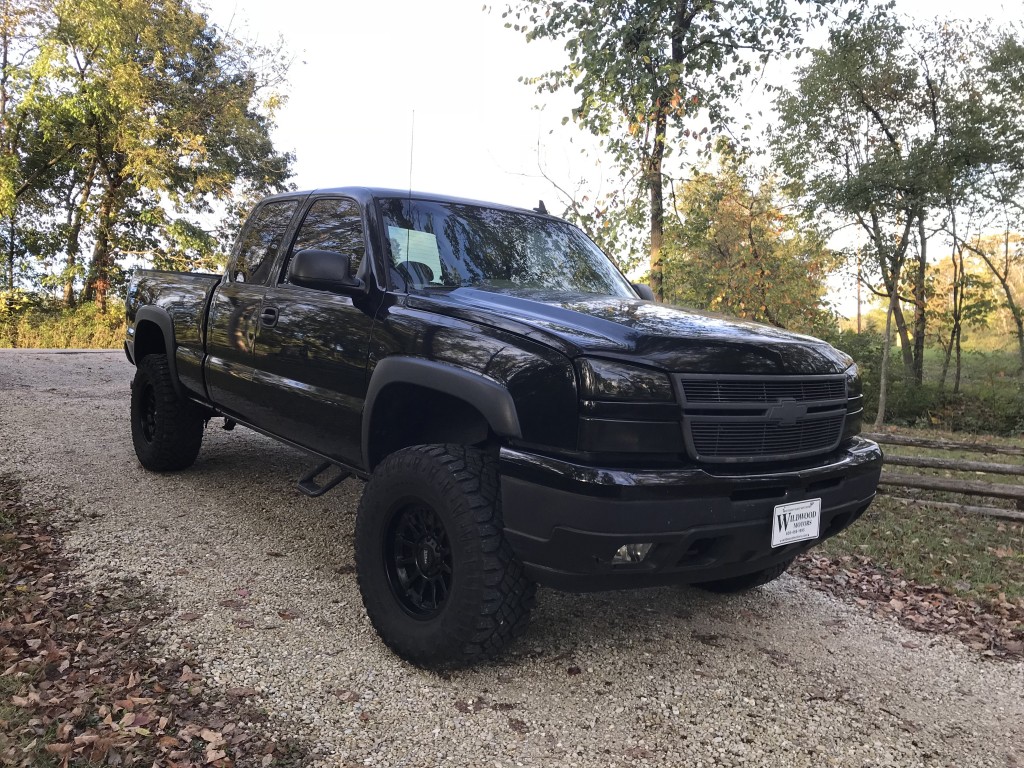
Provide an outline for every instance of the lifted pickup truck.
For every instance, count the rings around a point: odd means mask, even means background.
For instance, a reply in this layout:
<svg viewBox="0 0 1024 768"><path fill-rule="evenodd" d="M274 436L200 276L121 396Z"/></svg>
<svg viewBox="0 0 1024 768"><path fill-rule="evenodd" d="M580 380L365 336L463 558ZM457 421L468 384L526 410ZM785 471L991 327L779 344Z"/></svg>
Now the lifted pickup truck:
<svg viewBox="0 0 1024 768"><path fill-rule="evenodd" d="M756 587L780 576L797 555L853 523L872 502L883 458L877 446L860 436L862 389L854 361L822 341L773 328L654 303L646 286L633 286L579 229L545 213L430 195L359 187L277 195L260 202L243 227L222 276L138 271L129 287L126 355L137 368L131 396L131 431L138 459L150 471L182 470L196 460L207 421L220 416L302 449L322 462L298 486L315 496L350 474L367 480L357 515L355 545L358 583L368 615L385 643L401 656L420 665L469 663L495 654L526 628L537 583L577 591L682 583L728 592Z"/></svg>

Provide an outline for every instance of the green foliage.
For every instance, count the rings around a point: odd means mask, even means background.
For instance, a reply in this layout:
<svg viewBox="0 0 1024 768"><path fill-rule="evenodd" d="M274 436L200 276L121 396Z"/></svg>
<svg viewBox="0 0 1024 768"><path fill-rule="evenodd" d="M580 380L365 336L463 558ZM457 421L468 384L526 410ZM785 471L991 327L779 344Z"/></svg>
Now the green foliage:
<svg viewBox="0 0 1024 768"><path fill-rule="evenodd" d="M120 349L125 340L125 312L123 303L116 301L110 302L105 313L91 302L69 309L53 301L47 301L36 295L17 292L13 295L0 292L0 348L24 347L31 348Z"/></svg>
<svg viewBox="0 0 1024 768"><path fill-rule="evenodd" d="M961 328L981 322L990 307L980 279L962 269L964 248L997 220L1003 230L1008 210L1024 211L1020 197L1024 182L1024 51L1017 29L1001 28L991 21L960 23L943 20L911 29L883 7L855 25L832 30L827 48L814 52L811 63L799 71L796 88L778 98L779 120L773 139L776 161L814 214L832 214L840 225L851 224L864 239L868 278L877 283L878 294L909 296L909 308L896 301L893 316L906 369L921 384L928 321L939 320L948 347L957 347ZM958 261L947 312L928 311L927 241L936 225L952 240ZM1006 293L1006 306L1014 312L1013 296ZM1021 348L1024 360L1024 325L1020 325ZM904 315L914 313L913 327Z"/></svg>
<svg viewBox="0 0 1024 768"><path fill-rule="evenodd" d="M925 382L919 385L904 369L898 367L890 371L886 408L886 422L895 425L999 435L1015 435L1024 430L1024 385L1014 373L1018 362L1014 354L1003 351L987 352L972 348L965 352L962 388L957 394L939 386L939 372L942 365L943 349L927 348L925 358ZM866 417L873 419L878 407L884 335L874 331L865 331L859 334L850 329L824 338L855 359L861 373L864 389Z"/></svg>
<svg viewBox="0 0 1024 768"><path fill-rule="evenodd" d="M857 26L833 29L827 48L813 52L811 63L799 70L797 88L780 96L777 103L780 115L778 128L773 135L777 162L801 193L809 195L812 206L847 216L887 216L899 220L910 209L921 206L930 190L932 167L927 156L933 148L924 99L912 98L920 93L920 74L905 47L906 29L884 9Z"/></svg>
<svg viewBox="0 0 1024 768"><path fill-rule="evenodd" d="M785 200L770 177L759 181L749 176L739 157L726 153L719 156L721 168L718 173L697 173L694 178L680 185L676 193L678 216L670 218L666 231L664 293L669 300L822 336L835 330L837 320L825 301L827 276L839 265L839 255L827 248L824 235L808 223L784 211Z"/></svg>
<svg viewBox="0 0 1024 768"><path fill-rule="evenodd" d="M585 3L560 0L524 0L510 4L502 15L507 26L526 35L527 40L564 40L568 61L563 67L523 81L535 85L542 94L570 88L580 97L571 119L598 138L617 166L622 181L621 204L633 212L646 210L650 218L651 279L656 295L661 293L660 251L663 232L663 192L666 185L664 162L689 142L710 152L712 136L720 133L729 120L729 107L755 73L772 57L801 45L805 31L846 4L846 0L734 0L726 3L691 2L687 0L594 0ZM587 227L614 240L623 221L594 213L601 225Z"/></svg>
<svg viewBox="0 0 1024 768"><path fill-rule="evenodd" d="M275 113L283 101L278 91L289 64L278 49L250 44L214 27L185 0L58 0L35 7L30 0L12 0L3 6L24 6L16 37L0 37L4 49L1 105L7 110L0 126L8 140L0 148L0 207L9 220L4 230L8 288L39 278L28 267L36 264L44 274L59 275L67 302L73 299L77 281L84 279L85 296L102 304L123 277L123 257L134 256L168 265L205 268L217 262L216 242L198 228L195 214L208 214L221 202L282 189L293 158L276 150L270 137Z"/></svg>
<svg viewBox="0 0 1024 768"><path fill-rule="evenodd" d="M843 330L837 333L826 334L821 337L837 348L851 356L857 364L862 380L866 414L873 417L877 410L879 393L880 367L883 354L884 334L870 330L859 333L852 330Z"/></svg>

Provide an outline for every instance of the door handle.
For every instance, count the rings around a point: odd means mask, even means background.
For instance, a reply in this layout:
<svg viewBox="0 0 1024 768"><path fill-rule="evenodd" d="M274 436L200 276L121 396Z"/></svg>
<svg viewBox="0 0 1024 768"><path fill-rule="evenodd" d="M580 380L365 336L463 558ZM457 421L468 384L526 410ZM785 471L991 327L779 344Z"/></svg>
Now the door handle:
<svg viewBox="0 0 1024 768"><path fill-rule="evenodd" d="M278 319L279 315L278 309L276 307L266 306L261 309L260 318L261 325L265 327L271 327L275 325Z"/></svg>

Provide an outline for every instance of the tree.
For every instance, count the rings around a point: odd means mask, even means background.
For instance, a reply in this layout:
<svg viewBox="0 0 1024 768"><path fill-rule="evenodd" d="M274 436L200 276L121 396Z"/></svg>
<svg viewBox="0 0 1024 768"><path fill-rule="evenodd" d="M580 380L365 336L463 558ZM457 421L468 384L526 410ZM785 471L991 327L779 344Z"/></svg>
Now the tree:
<svg viewBox="0 0 1024 768"><path fill-rule="evenodd" d="M22 214L25 207L40 207L38 198L25 201L24 194L28 189L24 179L47 172L48 166L42 162L41 133L31 120L28 112L24 107L25 95L35 84L34 62L38 49L39 30L49 21L46 4L32 0L0 0L0 216L3 220L4 283L7 291L13 291L21 278L25 277L31 269L24 243L38 233L35 229L23 236Z"/></svg>
<svg viewBox="0 0 1024 768"><path fill-rule="evenodd" d="M996 280L1003 300L1003 305L1013 320L1021 368L1024 372L1024 295L1021 291L1018 277L1024 269L1024 237L1007 229L1000 235L979 236L969 241L961 241L962 246L982 260Z"/></svg>
<svg viewBox="0 0 1024 768"><path fill-rule="evenodd" d="M778 99L780 121L772 140L779 165L815 213L829 212L854 223L866 237L882 286L877 292L889 299L889 310L896 327L908 376L915 376L914 350L898 295L904 268L926 211L936 195L932 158L935 136L922 105L920 74L905 45L905 28L885 12L876 13L857 26L831 32L828 48L813 53L811 63L799 71L797 88Z"/></svg>
<svg viewBox="0 0 1024 768"><path fill-rule="evenodd" d="M957 243L970 240L958 228L959 219L975 220L977 188L991 175L1005 183L1014 178L1012 157L1019 159L1024 148L1019 84L1024 82L1015 48L991 43L997 37L990 22L970 25L944 22L909 30L883 9L852 28L833 30L827 48L814 53L811 64L799 71L797 88L779 98L780 126L773 139L778 163L815 212L833 214L842 222L852 222L868 240L881 286L872 290L888 299L890 321L896 325L908 378L922 383L927 311L928 225L945 232ZM913 331L902 310L905 303L914 308ZM880 415L884 414L885 369L883 373ZM1008 71L1018 75L1018 80L1003 78Z"/></svg>
<svg viewBox="0 0 1024 768"><path fill-rule="evenodd" d="M178 218L173 212L209 212L213 201L226 199L241 188L280 189L289 172L290 157L276 152L269 137L273 114L280 101L273 91L287 66L275 51L248 46L221 33L183 0L58 0L54 7L54 22L42 33L40 51L34 65L38 81L22 101L25 109L44 130L50 145L60 148L42 160L63 173L59 180L29 179L27 184L60 202L69 284L77 272L81 237L87 232L93 246L85 278L84 296L104 308L111 283L120 273L116 255L123 251L154 250L174 235L167 227Z"/></svg>
<svg viewBox="0 0 1024 768"><path fill-rule="evenodd" d="M955 137L962 151L980 155L985 161L964 185L962 207L969 211L967 225L959 227L955 212L949 218L946 231L957 247L981 259L998 285L1003 304L1013 320L1020 360L1020 373L1024 376L1024 303L1016 279L1024 260L1019 232L1024 219L1024 43L1019 27L995 31L986 28L983 35L974 41L976 54L969 76L969 97L960 101L962 130Z"/></svg>
<svg viewBox="0 0 1024 768"><path fill-rule="evenodd" d="M823 334L836 330L835 314L826 307L826 278L839 264L840 256L828 248L823 233L783 210L785 199L770 176L759 181L747 175L740 158L728 152L721 156L719 173L700 173L680 186L677 192L679 218L671 217L666 229L665 294L668 299L804 332Z"/></svg>
<svg viewBox="0 0 1024 768"><path fill-rule="evenodd" d="M953 393L959 393L962 370L962 331L965 326L984 327L996 306L992 296L992 282L986 279L984 265L979 266L968 251L967 244L955 238L950 256L930 269L928 311L933 320L934 333L944 353L943 364L939 380L939 389L943 390L946 384L951 361L955 359Z"/></svg>
<svg viewBox="0 0 1024 768"><path fill-rule="evenodd" d="M506 25L525 34L528 40L564 40L569 60L564 67L527 80L543 93L571 87L580 99L571 117L582 127L600 138L616 164L624 185L635 191L626 220L635 220L637 211L645 211L649 225L650 281L656 296L663 297L661 260L664 236L664 192L671 175L666 173L666 161L689 139L699 140L710 151L710 136L719 133L728 119L728 110L746 80L773 56L799 46L808 27L821 21L847 0L734 0L724 3L713 0L594 0L585 3L566 0L523 0L505 9Z"/></svg>

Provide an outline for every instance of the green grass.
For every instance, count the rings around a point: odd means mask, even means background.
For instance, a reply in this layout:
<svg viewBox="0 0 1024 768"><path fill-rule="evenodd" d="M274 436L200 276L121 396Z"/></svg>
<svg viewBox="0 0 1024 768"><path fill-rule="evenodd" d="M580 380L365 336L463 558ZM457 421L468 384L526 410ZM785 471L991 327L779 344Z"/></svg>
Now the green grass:
<svg viewBox="0 0 1024 768"><path fill-rule="evenodd" d="M844 532L823 544L822 551L835 556L851 554L865 555L877 564L901 570L907 578L922 584L935 583L969 599L988 600L1003 594L1012 601L1024 598L1024 524L984 516L959 514L949 510L930 508L921 504L905 504L880 495L864 517ZM986 500L974 503L988 504Z"/></svg>

